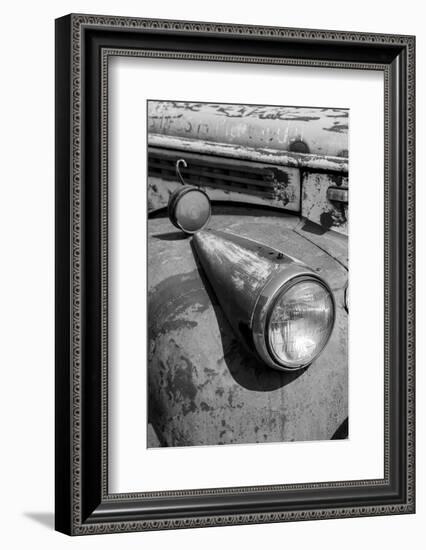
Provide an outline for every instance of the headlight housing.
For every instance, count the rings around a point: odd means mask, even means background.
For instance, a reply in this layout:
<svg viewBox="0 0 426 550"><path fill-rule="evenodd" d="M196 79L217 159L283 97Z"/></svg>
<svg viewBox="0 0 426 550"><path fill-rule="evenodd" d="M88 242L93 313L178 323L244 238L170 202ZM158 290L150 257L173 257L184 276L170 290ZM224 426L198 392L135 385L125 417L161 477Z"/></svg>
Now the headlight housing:
<svg viewBox="0 0 426 550"><path fill-rule="evenodd" d="M199 260L215 292L222 309L233 330L247 349L259 357L265 364L278 370L293 371L303 368L312 363L325 347L332 333L335 317L335 304L332 292L326 282L309 268L295 259L256 241L250 240L231 233L209 230L198 231L193 237L193 245Z"/></svg>

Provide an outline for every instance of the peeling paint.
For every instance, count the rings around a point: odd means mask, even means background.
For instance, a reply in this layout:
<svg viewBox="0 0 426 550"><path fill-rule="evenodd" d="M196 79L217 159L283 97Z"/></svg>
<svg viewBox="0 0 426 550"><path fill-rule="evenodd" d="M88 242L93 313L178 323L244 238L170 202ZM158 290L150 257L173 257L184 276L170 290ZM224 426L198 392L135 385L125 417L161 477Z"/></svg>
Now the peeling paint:
<svg viewBox="0 0 426 550"><path fill-rule="evenodd" d="M202 239L203 245L208 252L213 254L218 262L222 263L226 261L236 266L240 264L244 265L245 271L253 280L253 285L257 284L259 281L263 281L271 274L272 270L271 262L263 259L257 254L248 250L229 241L222 240L213 235L203 231L203 235L198 238ZM240 279L237 284L242 284L241 289L247 281ZM238 278L237 272L234 277Z"/></svg>
<svg viewBox="0 0 426 550"><path fill-rule="evenodd" d="M229 173L217 170L210 156L204 156L199 165L193 165L191 157L187 157L191 167L186 171L185 178L187 183L202 187L208 195L211 200L223 200L265 205L282 208L293 211L298 211L300 204L300 178L299 171L294 168L285 168L248 162L244 165L229 167ZM148 211L151 212L166 207L169 201L170 195L181 186L176 177L174 169L175 161L163 161L168 168L158 168L158 164L152 161L149 156L148 199ZM250 178L249 174L253 169L257 170ZM183 153L176 153L176 160ZM155 177L155 173L159 175L161 171L161 177Z"/></svg>
<svg viewBox="0 0 426 550"><path fill-rule="evenodd" d="M331 437L347 415L347 316L343 295L347 272L332 258L319 248L329 233L315 235L317 246L293 232L299 220L296 216L274 215L262 216L261 211L239 208L239 215L217 213L212 220L213 227L232 231L239 236L267 241L272 247L280 247L297 257L303 249L303 260L319 269L336 290L337 318L332 337L324 352L309 369L296 373L283 373L269 369L245 352L231 330L222 309L215 300L214 294L202 278L202 272L193 269L194 253L188 240L161 240L152 235L166 235L171 229L167 218L151 219L148 223L150 255L148 279L149 289L149 330L150 336L147 374L149 378L148 415L158 437L149 439L149 445L174 446L205 445L327 439ZM162 330L164 323L187 321L180 325L169 325L169 330ZM165 258L177 258L166 264L161 264ZM230 272L223 266L223 276Z"/></svg>
<svg viewBox="0 0 426 550"><path fill-rule="evenodd" d="M325 230L333 229L347 235L348 227L348 209L346 204L329 200L327 194L328 189L333 186L346 189L348 188L348 178L344 176L340 176L332 174L304 173L302 181L302 216L308 220L318 224Z"/></svg>
<svg viewBox="0 0 426 550"><path fill-rule="evenodd" d="M171 340L169 346L170 346L169 355L167 362L167 372L165 390L169 398L177 402L181 403L183 414L185 415L196 410L195 400L197 393L197 389L194 384L193 379L193 375L196 370L195 366L191 362L184 354L174 340Z"/></svg>
<svg viewBox="0 0 426 550"><path fill-rule="evenodd" d="M291 143L300 140L305 144L304 150L296 149L301 153L320 153L331 156L337 156L338 151L347 148L347 128L344 123L348 117L348 109L331 109L307 107L246 105L163 101L148 101L149 131L155 133L178 137L188 137L198 140L207 137L212 142L233 144L258 148L267 142L274 149L282 151L291 151ZM333 139L326 135L331 131L340 135ZM338 126L330 128L329 124L334 118ZM169 123L171 116L174 124Z"/></svg>
<svg viewBox="0 0 426 550"><path fill-rule="evenodd" d="M244 280L243 280L236 275L231 275L231 278L233 282L237 289L242 290L244 287Z"/></svg>
<svg viewBox="0 0 426 550"><path fill-rule="evenodd" d="M325 131L341 133L344 133L348 131L348 125L346 124L339 124L336 121L332 127L324 128Z"/></svg>
<svg viewBox="0 0 426 550"><path fill-rule="evenodd" d="M198 315L209 307L210 303L207 296L201 287L201 283L196 271L191 273L173 276L168 278L149 291L149 305L148 314L151 320L150 327L151 338L158 334L165 334L184 329L191 329L196 327ZM180 289L178 297L173 293L176 287Z"/></svg>
<svg viewBox="0 0 426 550"><path fill-rule="evenodd" d="M188 153L197 153L205 155L212 155L282 166L289 168L299 168L320 169L339 172L348 172L348 160L338 155L341 151L347 149L347 142L336 144L336 149L332 156L319 144L316 152L312 149L309 155L271 147L270 143L257 146L251 142L246 145L242 145L225 142L216 142L179 136L165 135L148 133L148 145L153 148L161 148L165 150L173 150Z"/></svg>

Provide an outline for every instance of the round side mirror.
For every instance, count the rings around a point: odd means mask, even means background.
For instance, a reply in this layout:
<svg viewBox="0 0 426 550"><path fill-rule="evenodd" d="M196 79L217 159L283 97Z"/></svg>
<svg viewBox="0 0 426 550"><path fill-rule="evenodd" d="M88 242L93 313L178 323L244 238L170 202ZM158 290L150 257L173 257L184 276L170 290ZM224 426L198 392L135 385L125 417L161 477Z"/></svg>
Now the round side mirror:
<svg viewBox="0 0 426 550"><path fill-rule="evenodd" d="M169 199L168 208L169 217L173 225L188 234L193 234L205 227L209 220L211 215L211 210L210 199L204 191L198 188L188 185L184 185L173 192Z"/></svg>
<svg viewBox="0 0 426 550"><path fill-rule="evenodd" d="M187 168L187 162L183 159L179 159L176 163L176 174L183 186L175 190L169 198L168 207L168 211L169 217L173 225L188 234L193 234L202 229L209 221L211 214L211 209L210 200L207 194L200 188L186 184L180 171L180 164Z"/></svg>

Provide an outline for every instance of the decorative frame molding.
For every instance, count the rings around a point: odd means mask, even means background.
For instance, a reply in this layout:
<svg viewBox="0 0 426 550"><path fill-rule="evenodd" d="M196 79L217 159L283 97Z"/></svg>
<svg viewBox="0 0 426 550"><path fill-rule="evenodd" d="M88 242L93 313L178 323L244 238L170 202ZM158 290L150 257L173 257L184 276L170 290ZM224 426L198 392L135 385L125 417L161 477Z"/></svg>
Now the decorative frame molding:
<svg viewBox="0 0 426 550"><path fill-rule="evenodd" d="M414 311L415 89L415 38L407 36L253 26L86 15L70 15L56 20L56 406L56 529L71 535L223 525L414 513L415 470L414 451ZM107 138L108 110L108 61L111 56L123 56L292 65L375 70L384 72L385 104L385 390L384 479L373 480L147 493L109 494L107 470L107 418L108 384L107 374L108 266L108 169ZM176 507L176 497L187 499L187 506Z"/></svg>

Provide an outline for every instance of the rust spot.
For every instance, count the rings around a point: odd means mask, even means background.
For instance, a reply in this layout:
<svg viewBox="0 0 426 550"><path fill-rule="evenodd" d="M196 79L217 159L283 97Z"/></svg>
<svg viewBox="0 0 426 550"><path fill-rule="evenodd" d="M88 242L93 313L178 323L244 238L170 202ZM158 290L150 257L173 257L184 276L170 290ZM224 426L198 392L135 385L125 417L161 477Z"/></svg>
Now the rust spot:
<svg viewBox="0 0 426 550"><path fill-rule="evenodd" d="M244 111L245 111L244 107L243 107L239 109L235 109L232 105L230 106L221 106L217 108L217 112L223 113L226 117L233 118L240 118L244 116Z"/></svg>
<svg viewBox="0 0 426 550"><path fill-rule="evenodd" d="M228 403L231 408L233 407L233 393L230 391L228 395Z"/></svg>
<svg viewBox="0 0 426 550"><path fill-rule="evenodd" d="M199 112L203 106L203 104L201 103L180 102L178 102L172 101L171 103L174 107L178 109L189 110L195 112Z"/></svg>
<svg viewBox="0 0 426 550"><path fill-rule="evenodd" d="M154 339L158 334L166 334L172 331L183 329L191 329L197 326L197 315L210 307L211 302L203 286L197 271L186 274L182 274L169 277L160 283L149 292L149 308L148 312L149 332L150 340Z"/></svg>
<svg viewBox="0 0 426 550"><path fill-rule="evenodd" d="M346 124L341 124L337 122L335 122L333 126L328 128L322 128L326 131L334 132L338 133L342 133L347 132L348 128L348 125Z"/></svg>
<svg viewBox="0 0 426 550"><path fill-rule="evenodd" d="M325 115L329 118L348 118L349 116L349 112L347 111L339 111L338 114L331 114Z"/></svg>
<svg viewBox="0 0 426 550"><path fill-rule="evenodd" d="M286 116L279 112L273 113L266 113L259 116L260 119L270 120L291 121L307 122L320 119L320 117L314 116L301 116L303 115Z"/></svg>
<svg viewBox="0 0 426 550"><path fill-rule="evenodd" d="M177 119L182 117L183 115L184 114L180 114L176 115L150 115L150 118L153 119L167 120L172 119Z"/></svg>
<svg viewBox="0 0 426 550"><path fill-rule="evenodd" d="M273 189L274 199L280 202L285 206L290 202L294 200L294 192L293 188L289 184L289 178L288 173L284 171L277 168L271 168L266 171L266 176L267 180L271 182Z"/></svg>
<svg viewBox="0 0 426 550"><path fill-rule="evenodd" d="M210 378L218 376L218 373L213 369L207 367L203 369L205 370L204 371Z"/></svg>
<svg viewBox="0 0 426 550"><path fill-rule="evenodd" d="M182 407L182 412L184 416L190 412L195 412L197 408L195 403L195 399L197 394L197 389L194 383L193 378L196 372L196 368L187 357L185 357L180 348L172 339L169 343L169 355L167 359L167 372L165 388L170 400L176 403L181 403Z"/></svg>
<svg viewBox="0 0 426 550"><path fill-rule="evenodd" d="M185 329L192 329L197 326L197 322L193 321L190 321L182 319L179 319L171 321L165 322L161 327L161 328L157 333L166 334L170 332Z"/></svg>
<svg viewBox="0 0 426 550"><path fill-rule="evenodd" d="M222 114L229 118L243 118L248 117L257 118L261 120L269 120L292 121L307 122L320 119L320 116L310 115L299 115L296 113L291 113L288 108L281 108L262 106L250 107L252 106L243 106L237 107L234 105L209 105L215 108L217 112Z"/></svg>
<svg viewBox="0 0 426 550"><path fill-rule="evenodd" d="M338 211L340 210L332 210L321 213L320 218L320 222L321 226L325 229L329 229L334 226L335 227L344 224L347 220L343 212Z"/></svg>
<svg viewBox="0 0 426 550"><path fill-rule="evenodd" d="M344 179L346 181L347 178L344 178L344 176L334 173L330 173L328 176L329 180L330 179L333 184L340 187L343 183Z"/></svg>
<svg viewBox="0 0 426 550"><path fill-rule="evenodd" d="M300 139L299 139L292 141L289 146L289 151L297 153L309 154L310 150L309 147L305 141Z"/></svg>
<svg viewBox="0 0 426 550"><path fill-rule="evenodd" d="M288 185L288 172L283 171L285 170L280 170L279 168L275 168L271 167L266 172L266 179L269 181L278 183L286 185Z"/></svg>

